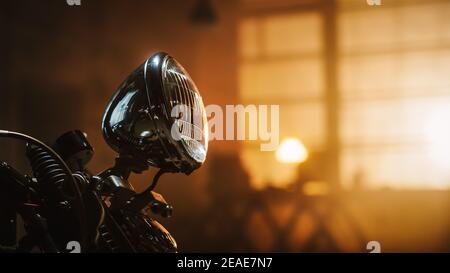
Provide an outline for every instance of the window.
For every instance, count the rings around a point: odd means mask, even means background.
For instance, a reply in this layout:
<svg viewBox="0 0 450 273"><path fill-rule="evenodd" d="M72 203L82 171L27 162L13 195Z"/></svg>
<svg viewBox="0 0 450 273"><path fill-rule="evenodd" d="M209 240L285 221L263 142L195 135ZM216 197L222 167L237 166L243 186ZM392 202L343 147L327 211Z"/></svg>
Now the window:
<svg viewBox="0 0 450 273"><path fill-rule="evenodd" d="M322 19L318 12L291 12L287 14L274 14L251 16L244 18L240 25L240 90L241 102L245 104L280 104L280 139L291 137L298 137L310 149L322 149L325 134L323 94L324 90L324 74L322 50ZM273 153L259 151L259 146L252 143L245 143L243 148L242 161L249 171L255 186L260 188L268 183L279 185L287 184L295 175L294 167L281 164L276 161Z"/></svg>
<svg viewBox="0 0 450 273"><path fill-rule="evenodd" d="M341 180L344 186L350 187L359 180L370 188L449 188L450 182L450 3L438 1L408 2L374 8L349 1L342 1L338 13L338 46L339 58L338 69L339 89L341 100Z"/></svg>
<svg viewBox="0 0 450 273"><path fill-rule="evenodd" d="M324 47L334 47L337 51L336 75L339 98L339 159L340 179L343 186L349 189L358 184L371 189L387 187L397 189L449 189L450 182L450 2L437 0L429 1L391 1L385 5L375 7L367 5L365 1L338 0L336 11L336 45L324 45L324 18L323 5L318 4L314 9L302 9L301 5L274 11L270 9L243 18L240 25L240 92L242 104L280 104L280 139L287 137L298 137L310 151L326 150L325 143L327 132L325 101L326 87ZM262 186L273 180L278 186L292 181L295 171L275 161L273 154L260 152L256 144L244 143L242 159L257 186Z"/></svg>

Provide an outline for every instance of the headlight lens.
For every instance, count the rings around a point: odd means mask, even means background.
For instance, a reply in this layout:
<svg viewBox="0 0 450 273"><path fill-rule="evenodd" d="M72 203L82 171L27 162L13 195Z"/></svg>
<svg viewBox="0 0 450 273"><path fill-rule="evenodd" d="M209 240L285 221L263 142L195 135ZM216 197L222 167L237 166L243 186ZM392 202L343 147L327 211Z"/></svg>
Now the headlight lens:
<svg viewBox="0 0 450 273"><path fill-rule="evenodd" d="M166 95L166 99L173 115L175 107L181 107L183 114L174 120L175 125L179 130L180 140L187 153L194 159L199 162L204 162L206 157L208 141L206 113L204 107L202 99L197 88L187 72L176 60L168 56L165 59L162 70L163 87Z"/></svg>

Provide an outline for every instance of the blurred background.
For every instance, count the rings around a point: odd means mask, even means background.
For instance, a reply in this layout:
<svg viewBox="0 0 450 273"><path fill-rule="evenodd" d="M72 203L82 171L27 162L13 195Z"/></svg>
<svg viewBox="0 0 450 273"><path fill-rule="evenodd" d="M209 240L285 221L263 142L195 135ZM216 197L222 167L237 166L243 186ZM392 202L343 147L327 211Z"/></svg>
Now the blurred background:
<svg viewBox="0 0 450 273"><path fill-rule="evenodd" d="M174 208L174 217L160 220L176 238L181 251L367 252L366 243L373 240L380 242L382 252L450 252L450 2L438 0L381 0L381 6L367 4L378 1L354 0L191 0L144 1L81 0L81 6L70 6L63 0L37 1L3 1L0 10L1 44L0 81L0 129L20 131L50 142L67 130L80 129L86 132L96 154L89 168L96 173L110 167L116 155L104 142L100 127L103 110L117 86L154 51L163 50L177 58L189 72L200 90L205 104L280 104L280 148L274 152L260 152L258 141L211 141L206 165L189 176L179 174L163 176L157 189ZM27 169L22 143L1 140L0 156L18 168ZM156 170L150 170L142 175L133 175L129 181L140 191L147 186Z"/></svg>

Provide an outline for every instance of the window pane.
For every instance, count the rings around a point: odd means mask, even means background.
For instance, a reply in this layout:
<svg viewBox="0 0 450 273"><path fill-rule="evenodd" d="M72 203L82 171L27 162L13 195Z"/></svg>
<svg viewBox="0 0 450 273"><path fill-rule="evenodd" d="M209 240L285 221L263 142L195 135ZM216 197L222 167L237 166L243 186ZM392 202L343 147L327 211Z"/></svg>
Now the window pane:
<svg viewBox="0 0 450 273"><path fill-rule="evenodd" d="M347 57L342 58L340 64L340 89L344 98L373 98L412 95L422 95L447 94L450 87L450 77L447 76L450 69L450 49L448 50L428 51L397 53L389 53L382 55L367 55Z"/></svg>
<svg viewBox="0 0 450 273"><path fill-rule="evenodd" d="M320 51L322 47L322 42L320 34L321 24L321 19L319 14L315 13L299 13L297 14L290 14L271 16L266 17L263 21L264 45L266 54L271 55L280 55L311 52L312 53Z"/></svg>
<svg viewBox="0 0 450 273"><path fill-rule="evenodd" d="M259 99L263 101L277 99L277 98L286 99L317 98L321 96L324 86L324 82L322 70L322 63L319 57L307 60L298 60L274 62L245 62L241 65L240 72L240 82L241 98L245 100Z"/></svg>
<svg viewBox="0 0 450 273"><path fill-rule="evenodd" d="M308 149L321 149L324 142L325 130L325 116L323 102L319 102L315 103L305 103L280 106L280 134L281 138L292 137L300 138L300 139Z"/></svg>
<svg viewBox="0 0 450 273"><path fill-rule="evenodd" d="M369 145L373 144L382 145L423 145L428 141L429 133L441 134L446 133L444 123L439 127L429 128L436 120L440 115L442 123L450 120L450 96L446 97L391 100L385 100L375 101L371 100L365 101L348 102L343 104L341 136L343 145Z"/></svg>
<svg viewBox="0 0 450 273"><path fill-rule="evenodd" d="M407 48L428 45L432 45L436 46L441 43L450 41L450 23L448 19L450 15L450 3L435 3L405 6L375 7L367 7L363 9L345 11L345 9L338 15L339 31L339 44L341 52L364 51L399 48Z"/></svg>

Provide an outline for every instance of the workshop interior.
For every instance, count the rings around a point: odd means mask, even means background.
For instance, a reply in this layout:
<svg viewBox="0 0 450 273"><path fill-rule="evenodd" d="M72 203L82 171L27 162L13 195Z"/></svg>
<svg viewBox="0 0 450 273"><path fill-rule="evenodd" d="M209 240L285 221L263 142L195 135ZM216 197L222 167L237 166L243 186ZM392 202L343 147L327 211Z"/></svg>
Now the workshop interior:
<svg viewBox="0 0 450 273"><path fill-rule="evenodd" d="M0 46L0 166L1 231L8 230L13 237L3 238L0 246L14 250L51 252L66 248L65 241L81 241L81 251L164 252L322 252L367 253L376 248L380 252L450 252L450 0L169 0L163 1L73 0L3 1L0 8L1 41ZM225 111L229 105L277 105L279 110L279 144L275 150L262 151L263 139L208 139L209 104L223 109L223 119L230 117ZM192 126L204 137L198 140L183 135L177 142L170 133L171 111L175 100L189 105L189 113L175 118L181 124L189 124L197 118L203 126ZM251 118L233 126L249 133L255 125ZM68 229L55 228L64 224L71 225ZM13 206L21 215L11 214Z"/></svg>

